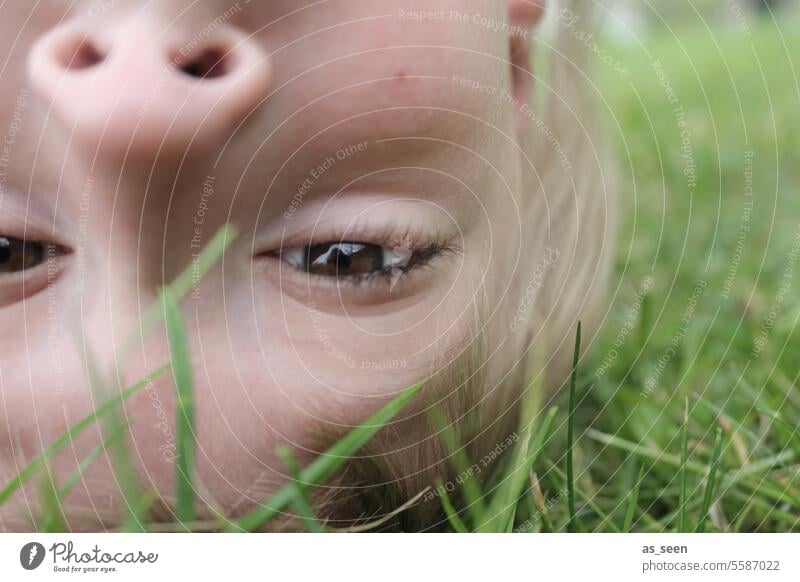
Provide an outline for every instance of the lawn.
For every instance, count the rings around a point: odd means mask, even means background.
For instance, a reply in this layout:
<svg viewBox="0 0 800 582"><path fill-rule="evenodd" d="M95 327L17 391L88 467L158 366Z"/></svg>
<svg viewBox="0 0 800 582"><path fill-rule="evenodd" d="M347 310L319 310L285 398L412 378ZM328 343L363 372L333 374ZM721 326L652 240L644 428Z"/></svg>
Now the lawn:
<svg viewBox="0 0 800 582"><path fill-rule="evenodd" d="M597 507L583 506L589 530L609 531L608 520L620 524L626 510L625 497L634 487L640 467L644 467L632 529L639 531L675 531L680 519L682 429L688 403L688 459L685 488L690 523L696 522L701 507L717 429L722 435L717 481L707 531L797 531L800 527L800 391L797 386L800 360L797 337L800 243L800 152L797 129L800 125L800 87L792 56L800 53L800 40L794 27L751 22L748 37L739 29L720 31L701 26L660 33L642 46L615 47L630 74L623 82L613 72L598 66L608 110L616 122L609 124L621 164L620 201L622 211L613 304L600 340L580 369L576 446L576 484Z"/></svg>

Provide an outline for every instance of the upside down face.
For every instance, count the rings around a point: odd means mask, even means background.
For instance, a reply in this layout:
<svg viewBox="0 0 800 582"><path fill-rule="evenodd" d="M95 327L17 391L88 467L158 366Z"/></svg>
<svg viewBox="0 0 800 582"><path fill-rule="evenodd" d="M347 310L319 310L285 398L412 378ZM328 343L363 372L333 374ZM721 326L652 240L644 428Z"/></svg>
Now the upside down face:
<svg viewBox="0 0 800 582"><path fill-rule="evenodd" d="M508 326L520 303L517 280L522 265L534 266L548 251L525 244L522 210L532 171L515 101L530 96L526 41L542 9L526 2L386 0L153 2L120 0L26 2L11 0L0 7L0 390L0 477L4 481L105 398L170 361L164 328L141 329L140 321L158 298L157 289L187 272L182 308L189 341L195 396L199 504L238 515L277 488L287 477L275 445L289 444L303 463L400 391L461 359L478 331L496 350L484 373L501 376L514 359ZM169 507L177 456L172 378L165 372L127 401L123 413L131 425L129 446L142 488L152 488ZM101 454L66 500L69 527L89 529L114 525L121 503L110 460ZM32 481L0 510L0 529L13 530L36 527L38 482ZM51 471L58 483L103 439L94 426L56 458ZM199 254L229 222L239 234L207 274Z"/></svg>

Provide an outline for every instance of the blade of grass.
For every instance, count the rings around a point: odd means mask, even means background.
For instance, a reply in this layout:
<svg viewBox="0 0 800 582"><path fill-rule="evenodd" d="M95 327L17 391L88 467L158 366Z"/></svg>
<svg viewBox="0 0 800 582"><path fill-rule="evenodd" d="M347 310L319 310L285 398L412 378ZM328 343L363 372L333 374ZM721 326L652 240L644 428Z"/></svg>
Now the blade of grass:
<svg viewBox="0 0 800 582"><path fill-rule="evenodd" d="M124 431L128 429L130 424L118 430L117 432L109 435L103 442L92 449L58 489L59 500L63 500L77 484L85 472L106 449L124 434Z"/></svg>
<svg viewBox="0 0 800 582"><path fill-rule="evenodd" d="M41 453L25 466L0 492L0 505L7 501L42 465L45 461L51 458L67 446L80 434L98 422L103 416L149 384L156 378L168 370L171 366L165 365L122 392L120 395L104 403L93 412L85 417L62 434Z"/></svg>
<svg viewBox="0 0 800 582"><path fill-rule="evenodd" d="M594 429L588 429L586 433L588 437L595 441L627 451L634 454L654 461L671 465L677 468L681 466L680 456L665 452L658 449L653 449L643 444L632 442L628 440L617 436L604 433ZM704 473L706 469L703 465L695 462L687 461L686 467L696 473Z"/></svg>
<svg viewBox="0 0 800 582"><path fill-rule="evenodd" d="M143 532L142 525L145 521L143 514L136 510L140 505L141 492L136 472L128 446L128 438L119 438L112 442L108 448L114 478L122 498L122 508L124 512L123 522L127 531L136 532ZM111 394L110 387L112 383L104 378L90 345L86 342L84 337L80 336L79 346L82 351L87 374L92 392L98 400L103 400ZM103 434L108 435L123 431L123 436L127 436L128 421L121 416L120 407L111 408L103 418Z"/></svg>
<svg viewBox="0 0 800 582"><path fill-rule="evenodd" d="M526 480L525 476L530 474L531 469L543 448L553 422L558 410L557 407L551 407L535 434L532 434L532 422L528 423L526 438L520 439L516 461L512 466L512 473L505 482L509 484L505 491L501 489L494 497L490 505L490 519L480 531L489 532L506 532L513 528L516 506Z"/></svg>
<svg viewBox="0 0 800 582"><path fill-rule="evenodd" d="M581 330L581 322L579 321L577 327L572 370L570 382L569 395L568 427L566 461L566 475L568 494L568 509L569 513L568 532L579 532L583 531L583 527L576 514L575 499L574 472L574 431L576 403L576 394L577 370L580 352Z"/></svg>
<svg viewBox="0 0 800 582"><path fill-rule="evenodd" d="M644 475L644 464L642 464L639 471L635 486L629 496L629 500L622 530L623 533L630 533L638 503L638 500L642 479Z"/></svg>
<svg viewBox="0 0 800 582"><path fill-rule="evenodd" d="M224 253L238 235L238 230L233 224L225 224L218 230L196 259L179 274L168 286L171 290L176 300L180 301L191 291L196 282L202 279L219 261L223 257ZM156 302L146 310L141 320L138 330L124 343L120 352L119 360L124 362L143 337L148 336L162 321L164 311L161 302Z"/></svg>
<svg viewBox="0 0 800 582"><path fill-rule="evenodd" d="M324 532L324 528L317 518L313 511L306 495L306 488L300 484L300 472L299 465L296 459L289 449L283 446L278 446L275 453L283 460L286 465L292 480L291 484L293 489L294 494L292 503L299 516L310 533L320 533Z"/></svg>
<svg viewBox="0 0 800 582"><path fill-rule="evenodd" d="M785 440L792 442L796 452L797 451L800 455L800 424L793 426L782 418L777 412L761 407L756 410L768 417L778 425L785 431Z"/></svg>
<svg viewBox="0 0 800 582"><path fill-rule="evenodd" d="M496 487L492 496L487 515L487 520L479 526L479 531L496 533L506 531L510 515L512 521L523 485L531 465L526 462L533 435L533 426L541 408L541 380L542 374L537 374L538 381L529 383L522 396L517 432L519 436L511 454L510 463L503 469L504 475L500 483Z"/></svg>
<svg viewBox="0 0 800 582"><path fill-rule="evenodd" d="M368 418L360 425L336 443L304 469L300 473L298 481L306 486L315 486L342 466L346 461L416 397L425 382L422 381L406 389L385 406ZM225 531L253 531L277 515L292 501L294 494L292 485L285 485L268 500L248 513L236 522L228 525Z"/></svg>
<svg viewBox="0 0 800 582"><path fill-rule="evenodd" d="M525 510L527 518L519 527L515 527L511 532L522 533L523 531L530 532L539 532L543 529L540 523L537 530L533 522L540 521L539 514L533 494L532 490L529 489L532 495L524 495L521 499L517 511L517 515L520 515L520 508Z"/></svg>
<svg viewBox="0 0 800 582"><path fill-rule="evenodd" d="M684 420L681 432L681 454L679 471L680 479L679 518L679 524L678 529L680 533L688 533L688 527L686 507L687 501L687 471L688 449L688 436L689 408L688 397L685 400Z"/></svg>
<svg viewBox="0 0 800 582"><path fill-rule="evenodd" d="M800 498L788 490L791 486L791 482L777 483L772 483L768 481L762 476L747 476L742 480L742 484L752 490L754 495L769 497L777 503L783 504L787 503L795 507L800 508ZM795 472L797 471L797 467L795 467Z"/></svg>
<svg viewBox="0 0 800 582"><path fill-rule="evenodd" d="M44 522L36 528L37 532L42 533L53 533L66 531L65 517L54 482L54 477L49 471L42 475L39 494L44 510Z"/></svg>
<svg viewBox="0 0 800 582"><path fill-rule="evenodd" d="M733 491L730 496L740 501L745 511L747 507L760 509L766 517L767 514L773 519L781 523L782 531L793 532L793 526L797 524L798 516L797 512L792 512L792 508L782 509L770 502L759 498L751 494Z"/></svg>
<svg viewBox="0 0 800 582"><path fill-rule="evenodd" d="M153 488L149 488L142 493L141 492L136 500L131 512L133 515L137 516L137 521L133 530L130 526L125 526L123 530L125 532L148 532L147 528L147 524L143 517L148 513L154 501L159 497Z"/></svg>
<svg viewBox="0 0 800 582"><path fill-rule="evenodd" d="M139 342L153 331L163 320L166 324L172 361L178 367L173 369L176 397L176 442L177 452L176 475L176 511L178 519L184 522L195 520L193 480L195 467L194 448L193 399L190 361L182 318L179 309L179 302L219 261L239 232L233 225L227 224L218 230L196 259L161 292L161 301L153 304L145 312L137 332L130 336L120 350L117 361L125 362ZM119 440L113 447L115 465L127 509L126 528L133 531L141 531L142 515L135 515L134 509L142 506L142 500L135 502L130 500L140 495L135 479L135 472L130 464L126 440ZM171 302L171 308L164 306L167 301Z"/></svg>
<svg viewBox="0 0 800 582"><path fill-rule="evenodd" d="M500 483L495 485L490 494L492 498L489 505L488 520L479 530L488 532L507 532L512 530L519 502L526 479L530 472L541 447L545 434L538 445L531 447L534 436L534 424L539 417L542 407L541 403L544 392L542 384L544 377L540 343L531 348L531 368L534 372L534 378L527 386L522 396L517 431L519 435L510 458L497 468L501 476ZM549 425L553 418L546 418L540 429L544 428L545 433L549 433Z"/></svg>
<svg viewBox="0 0 800 582"><path fill-rule="evenodd" d="M743 524L753 512L756 509L755 504L751 498L747 497L743 500L742 507L734 517L732 527L732 531L735 533L742 533Z"/></svg>
<svg viewBox="0 0 800 582"><path fill-rule="evenodd" d="M544 447L550 433L550 430L558 411L558 407L552 407L548 412L542 424L536 434L532 443L529 448L529 452L521 465L529 475L538 458ZM525 481L524 477L520 478L515 475L516 482L513 487L510 497L513 503L511 510L506 517L506 523L503 531L509 532L513 531L516 514L516 509L523 487Z"/></svg>
<svg viewBox="0 0 800 582"><path fill-rule="evenodd" d="M120 428L129 426L117 415L117 407L134 393L148 384L170 366L166 366L146 377L143 381L120 393L118 397L111 399L65 432L15 476L0 493L0 505L6 501L50 458L59 452L90 426L102 419L106 427L106 432L120 436L125 433ZM170 286L176 296L183 297L197 280L206 274L217 262L237 234L235 227L226 224L215 235L200 255ZM127 507L131 508L131 497L138 497L138 485L135 492L131 487L136 481L124 440L119 438L106 439L106 445L112 449L115 474ZM85 344L80 342L92 387L96 389L104 388L107 384L101 381L101 375ZM159 323L163 312L160 305L152 305L142 320L139 334L146 334ZM68 482L67 490L61 497L51 482L51 498L58 502L75 484ZM136 336L130 338L120 353L125 355L135 344ZM82 471L80 466L78 471L70 476L70 480L79 478ZM85 461L92 462L95 457L96 448ZM129 514L126 522L141 521ZM101 400L106 395L101 393Z"/></svg>
<svg viewBox="0 0 800 582"><path fill-rule="evenodd" d="M441 501L449 522L455 531L459 533L469 533L468 529L456 511L441 479L436 482L437 492L438 490Z"/></svg>
<svg viewBox="0 0 800 582"><path fill-rule="evenodd" d="M486 510L483 494L471 468L472 464L464 448L459 442L454 430L441 410L434 406L428 412L428 417L444 445L451 464L461 478L464 495L467 505L466 510L474 527L476 527L485 520Z"/></svg>
<svg viewBox="0 0 800 582"><path fill-rule="evenodd" d="M601 520L600 525L607 524L608 528L614 533L621 533L620 529L606 512L602 510L598 504L593 500L592 496L588 494L576 486L575 492L586 504ZM566 476L564 472L560 467L550 460L546 459L547 467L552 471L554 476L564 480ZM569 516L567 523L569 523Z"/></svg>
<svg viewBox="0 0 800 582"><path fill-rule="evenodd" d="M694 533L703 533L705 530L705 525L711 503L716 476L721 454L722 442L722 429L717 427L716 432L714 448L711 463L709 468L706 486L699 521Z"/></svg>
<svg viewBox="0 0 800 582"><path fill-rule="evenodd" d="M173 373L176 405L175 417L177 458L175 469L175 490L176 516L180 522L193 522L196 518L194 499L195 492L194 481L196 468L195 457L194 394L190 355L184 322L178 301L172 289L166 287L161 291Z"/></svg>
<svg viewBox="0 0 800 582"><path fill-rule="evenodd" d="M531 489L534 500L534 504L542 522L542 529L543 533L555 533L556 531L545 503L545 498L538 479L538 475L534 472L531 472L530 476L531 482Z"/></svg>
<svg viewBox="0 0 800 582"><path fill-rule="evenodd" d="M785 450L780 453L757 461L751 462L745 467L726 475L722 482L722 488L726 490L737 484L750 485L748 478L752 476L756 477L756 485L754 489L768 495L773 495L774 491L766 484L760 476L773 467L782 465L795 459L794 450ZM664 463L676 467L680 467L680 457L657 449L652 449L644 445L635 443L622 438L592 429L587 429L587 436L595 441L627 451L631 453L651 460L657 463ZM706 475L708 467L696 462L687 461L686 468L700 475ZM680 507L672 515L670 520L678 519ZM775 501L783 501L785 497L785 492L783 492ZM699 502L686 501L690 507L696 506Z"/></svg>
<svg viewBox="0 0 800 582"><path fill-rule="evenodd" d="M774 465L784 461L788 457L794 456L790 450L783 453L749 464L746 469L738 469L727 474L720 482L720 491L730 495L737 496L757 502L765 503L767 502L757 497L760 493L765 497L769 497L777 503L784 503L783 495L773 498L773 492L770 488L761 489L757 486L751 488L746 480L749 474L762 475ZM687 511L700 508L702 499L688 499L687 504ZM679 507L664 517L664 521L668 523L678 519ZM750 492L745 494L738 491L734 488L741 485L747 487ZM701 474L707 474L709 468L699 464ZM759 482L763 487L763 477L759 477ZM774 503L769 507L775 507Z"/></svg>
<svg viewBox="0 0 800 582"><path fill-rule="evenodd" d="M54 490L55 494L55 500L58 510L58 515L50 514L42 525L37 530L43 532L61 532L66 531L63 522L63 512L61 509L63 501L80 480L84 473L111 444L122 436L129 427L127 424L123 430L119 430L115 433L108 436L103 442L92 449L73 471L69 475L61 486Z"/></svg>

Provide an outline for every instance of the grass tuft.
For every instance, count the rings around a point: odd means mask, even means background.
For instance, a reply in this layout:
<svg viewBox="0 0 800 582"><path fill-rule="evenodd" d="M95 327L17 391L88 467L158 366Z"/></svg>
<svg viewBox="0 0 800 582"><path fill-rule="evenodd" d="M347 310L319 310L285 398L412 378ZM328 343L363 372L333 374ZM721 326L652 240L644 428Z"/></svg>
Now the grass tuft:
<svg viewBox="0 0 800 582"><path fill-rule="evenodd" d="M580 354L581 332L581 322L579 321L577 325L572 369L570 381L569 392L568 428L567 439L566 464L566 473L569 517L568 526L568 532L579 532L584 531L583 527L576 513L575 496L574 469L574 436L575 414L577 405L576 394L576 388L578 369L578 365Z"/></svg>
<svg viewBox="0 0 800 582"><path fill-rule="evenodd" d="M158 377L170 369L170 365L165 365L130 387L123 391L120 395L110 399L62 434L41 453L28 463L0 492L0 505L8 501L14 493L53 457L73 442L78 436L89 428L97 425L99 421L122 403L141 390Z"/></svg>
<svg viewBox="0 0 800 582"><path fill-rule="evenodd" d="M630 533L638 504L639 492L641 487L642 479L644 475L644 466L642 463L634 487L629 496L628 504L622 530L623 533Z"/></svg>
<svg viewBox="0 0 800 582"><path fill-rule="evenodd" d="M176 439L175 490L175 508L177 519L181 522L193 522L196 518L194 495L195 497L196 447L194 409L194 394L190 355L184 322L178 301L172 289L167 286L161 293L171 358L176 408L175 415Z"/></svg>
<svg viewBox="0 0 800 582"><path fill-rule="evenodd" d="M291 480L290 484L292 489L293 495L292 503L300 518L309 532L314 533L320 533L324 532L325 528L315 516L307 495L307 488L301 481L301 474L298 462L295 458L290 449L284 446L279 446L276 450L277 455L283 460L287 467Z"/></svg>
<svg viewBox="0 0 800 582"><path fill-rule="evenodd" d="M337 470L381 429L412 402L424 385L424 381L407 388L386 405L368 418L360 425L331 447L300 472L295 482L308 487L320 484ZM285 485L268 500L252 510L236 522L228 525L225 531L255 531L282 512L295 498L295 487L292 483Z"/></svg>
<svg viewBox="0 0 800 582"><path fill-rule="evenodd" d="M722 445L722 429L717 427L716 431L714 447L710 467L709 465L707 480L699 520L694 533L703 533L705 530L705 526L712 500L716 476L720 460Z"/></svg>
<svg viewBox="0 0 800 582"><path fill-rule="evenodd" d="M687 398L685 402L683 421L681 429L681 454L679 471L680 485L679 510L679 524L678 531L684 533L688 533L687 508L687 473L689 421L689 404Z"/></svg>

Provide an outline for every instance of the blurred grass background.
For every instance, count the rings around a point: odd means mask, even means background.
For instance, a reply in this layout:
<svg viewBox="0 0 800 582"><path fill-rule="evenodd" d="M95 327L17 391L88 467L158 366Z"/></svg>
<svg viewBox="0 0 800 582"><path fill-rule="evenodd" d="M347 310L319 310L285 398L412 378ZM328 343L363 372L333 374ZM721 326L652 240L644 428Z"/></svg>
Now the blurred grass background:
<svg viewBox="0 0 800 582"><path fill-rule="evenodd" d="M689 410L689 462L701 465L688 472L688 494L697 506L703 490L717 426L724 434L719 478L707 529L733 531L800 531L800 392L797 387L800 357L797 328L800 311L800 181L800 88L797 58L800 53L797 10L787 2L780 13L720 0L713 2L640 2L638 9L622 1L616 14L603 16L608 33L598 39L599 45L623 65L624 72L594 60L607 124L621 167L619 196L621 211L612 307L600 339L582 365L579 389L576 477L579 489L597 505L583 509L590 530L606 530L603 514L619 523L626 510L624 500L634 486L640 465L644 471L633 530L664 531L676 529L680 490L677 467L686 402ZM553 456L563 454L563 437L554 439ZM553 509L556 519L567 519L558 504Z"/></svg>

